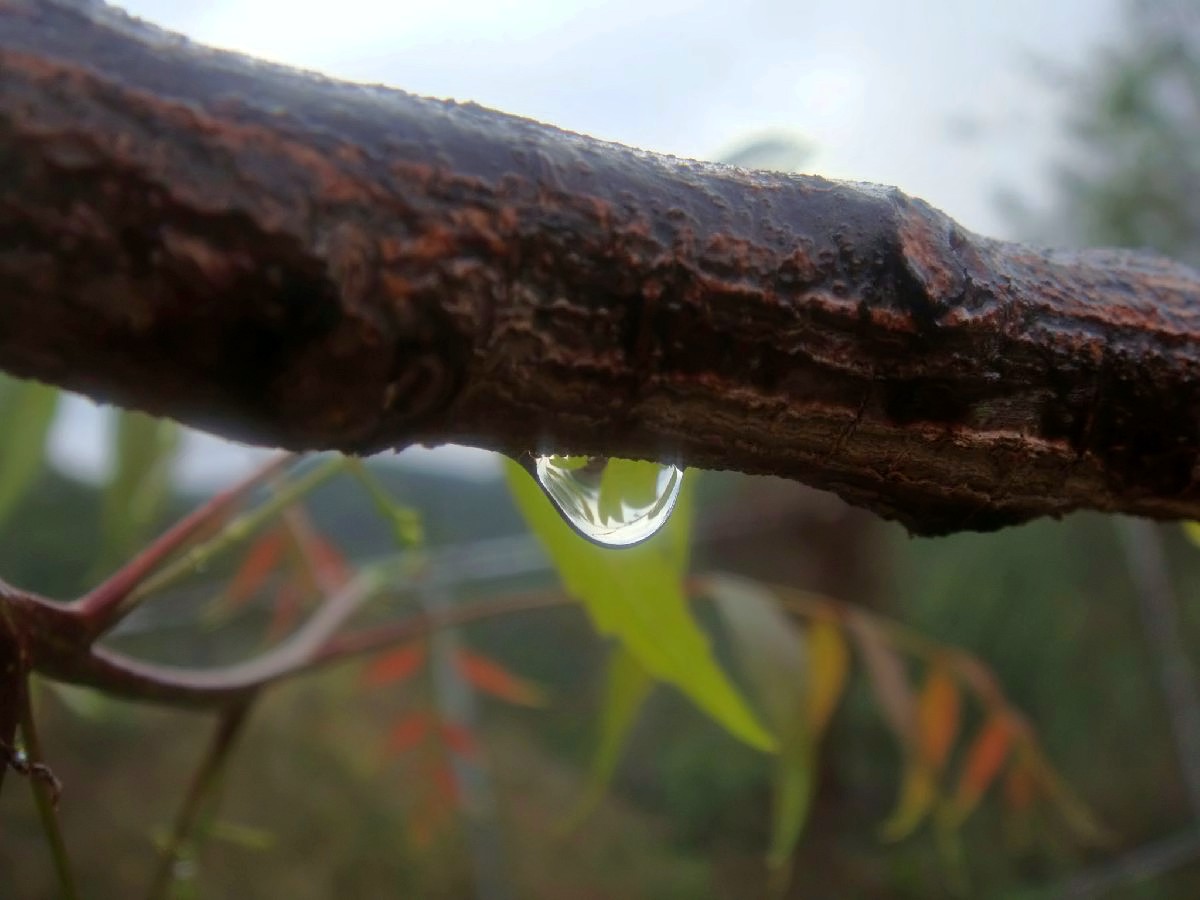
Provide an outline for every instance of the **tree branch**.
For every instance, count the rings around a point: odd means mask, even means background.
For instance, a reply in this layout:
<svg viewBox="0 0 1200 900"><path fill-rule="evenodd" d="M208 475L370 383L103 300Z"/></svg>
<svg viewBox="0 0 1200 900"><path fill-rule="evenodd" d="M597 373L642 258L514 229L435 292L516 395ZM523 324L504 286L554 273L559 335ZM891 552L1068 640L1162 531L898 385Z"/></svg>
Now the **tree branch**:
<svg viewBox="0 0 1200 900"><path fill-rule="evenodd" d="M195 46L94 2L0 0L0 367L259 444L365 451L420 442L456 441L511 453L545 450L660 458L695 466L778 474L828 489L922 533L991 528L1083 508L1165 517L1200 517L1196 467L1200 443L1200 275L1161 259L1121 251L1050 252L980 238L898 190L687 162L608 144L488 110L326 79Z"/></svg>

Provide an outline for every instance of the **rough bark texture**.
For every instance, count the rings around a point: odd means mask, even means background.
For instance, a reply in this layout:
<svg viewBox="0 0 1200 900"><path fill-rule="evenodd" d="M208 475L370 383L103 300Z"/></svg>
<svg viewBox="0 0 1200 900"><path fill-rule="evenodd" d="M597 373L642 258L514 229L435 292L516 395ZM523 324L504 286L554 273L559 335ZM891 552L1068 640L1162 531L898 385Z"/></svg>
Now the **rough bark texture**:
<svg viewBox="0 0 1200 900"><path fill-rule="evenodd" d="M231 436L270 445L367 451L419 442L456 441L515 454L538 450L653 457L698 466L783 475L828 489L922 533L991 528L1081 508L1199 518L1200 276L1183 266L1128 252L1054 253L980 238L896 189L734 169L652 155L480 108L328 80L196 46L94 3L0 0L0 367Z"/></svg>

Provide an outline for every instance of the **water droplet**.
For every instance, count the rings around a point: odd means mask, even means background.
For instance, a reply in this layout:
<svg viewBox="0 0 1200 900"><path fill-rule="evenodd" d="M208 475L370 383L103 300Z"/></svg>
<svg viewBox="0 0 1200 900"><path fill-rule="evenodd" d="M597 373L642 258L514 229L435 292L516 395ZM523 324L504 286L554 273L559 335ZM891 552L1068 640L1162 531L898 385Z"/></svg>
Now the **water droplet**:
<svg viewBox="0 0 1200 900"><path fill-rule="evenodd" d="M532 472L567 523L583 537L599 545L610 547L629 547L650 538L667 522L676 502L682 482L683 471L675 466L605 457L569 456L539 456L534 461Z"/></svg>

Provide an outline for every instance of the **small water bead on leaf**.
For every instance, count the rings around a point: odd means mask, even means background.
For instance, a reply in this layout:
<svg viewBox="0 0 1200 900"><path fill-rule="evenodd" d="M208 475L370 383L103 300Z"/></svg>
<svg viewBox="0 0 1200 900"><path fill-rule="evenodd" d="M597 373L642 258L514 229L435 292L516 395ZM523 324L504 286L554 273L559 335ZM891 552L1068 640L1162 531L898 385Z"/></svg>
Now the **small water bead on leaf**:
<svg viewBox="0 0 1200 900"><path fill-rule="evenodd" d="M629 547L650 538L667 522L673 509L682 484L683 472L676 466L606 457L565 456L539 456L534 460L533 474L562 516L579 535L602 546Z"/></svg>

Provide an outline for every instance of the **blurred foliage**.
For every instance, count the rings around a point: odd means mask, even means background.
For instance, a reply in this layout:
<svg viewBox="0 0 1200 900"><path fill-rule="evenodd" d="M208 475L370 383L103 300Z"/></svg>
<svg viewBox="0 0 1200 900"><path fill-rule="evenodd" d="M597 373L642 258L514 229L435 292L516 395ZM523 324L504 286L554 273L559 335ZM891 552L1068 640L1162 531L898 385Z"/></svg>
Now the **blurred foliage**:
<svg viewBox="0 0 1200 900"><path fill-rule="evenodd" d="M1043 763L1054 760L1127 848L1192 822L1171 739L1171 724L1111 522L1089 514L993 533L923 541L777 483L725 477L700 479L694 533L685 505L671 532L638 550L606 554L571 535L530 482L513 475L519 508L582 603L460 627L448 649L421 639L400 644L372 661L283 685L260 702L177 886L177 897L479 897L480 833L504 848L496 889L522 897L762 898L769 889L805 897L1055 896L1062 880L1109 856L1077 839L1090 825ZM408 553L418 574L440 547L468 547L442 564L453 574L489 553L485 541L523 528L502 488L371 465L357 494L342 483L313 492L303 509L129 620L113 643L147 658L210 666L253 653L289 629L351 570L384 554ZM1200 26L1192 3L1133 1L1123 39L1070 81L1077 155L1060 168L1060 213L1037 232L1056 241L1154 246L1181 259L1200 260ZM167 475L178 443L173 428L130 415L115 429L116 475L104 490L71 482L41 464L55 396L43 387L0 382L0 576L59 597L77 593L195 499L170 495ZM126 897L144 891L154 850L211 730L210 717L139 707L42 684L36 693L51 762L67 787L61 815L88 897ZM44 896L50 870L32 807L11 778L0 801L0 897ZM791 138L768 136L731 155L737 164L787 169L801 165L808 150ZM452 588L454 603L544 586L548 573L536 567ZM1175 530L1166 535L1172 573L1183 597L1200 590L1200 554ZM1121 896L1192 897L1200 888L1194 865L1128 888ZM436 602L396 586L396 597L362 611L371 623ZM688 606L685 577L718 564L744 577L708 577L703 604ZM481 818L456 792L483 783L496 802ZM1181 625L1188 648L1200 647L1200 611L1189 603ZM597 641L592 624L623 642ZM653 689L655 676L680 690Z"/></svg>
<svg viewBox="0 0 1200 900"><path fill-rule="evenodd" d="M1071 157L1055 168L1059 194L1051 215L1040 221L1026 221L1025 226L1047 240L1082 245L1109 245L1155 249L1177 260L1194 264L1200 262L1200 122L1200 9L1193 0L1126 0L1122 36L1082 71L1060 75L1055 85L1072 101L1067 127L1073 148Z"/></svg>

